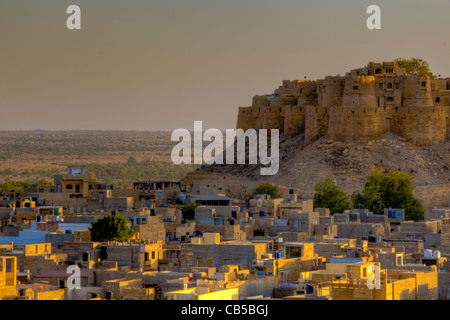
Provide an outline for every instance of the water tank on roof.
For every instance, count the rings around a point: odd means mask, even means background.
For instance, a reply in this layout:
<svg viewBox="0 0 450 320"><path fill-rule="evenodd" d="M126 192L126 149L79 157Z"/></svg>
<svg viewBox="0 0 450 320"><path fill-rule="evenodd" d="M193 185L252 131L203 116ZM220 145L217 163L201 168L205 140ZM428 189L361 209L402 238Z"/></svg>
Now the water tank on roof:
<svg viewBox="0 0 450 320"><path fill-rule="evenodd" d="M432 258L432 250L428 249L427 248L424 252L424 257L427 258Z"/></svg>

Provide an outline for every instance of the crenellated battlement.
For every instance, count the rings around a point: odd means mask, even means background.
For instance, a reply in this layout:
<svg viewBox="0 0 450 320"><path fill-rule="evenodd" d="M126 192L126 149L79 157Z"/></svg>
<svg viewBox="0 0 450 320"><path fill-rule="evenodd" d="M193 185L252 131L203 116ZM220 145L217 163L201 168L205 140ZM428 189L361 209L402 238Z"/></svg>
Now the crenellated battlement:
<svg viewBox="0 0 450 320"><path fill-rule="evenodd" d="M400 68L390 61L385 63L369 63L366 67L352 70L344 76L329 76L314 81L306 80L285 80L272 94L253 97L252 106L239 108L237 127L246 130L250 128L260 129L265 128L279 129L285 138L291 138L299 134L305 134L305 143L308 144L328 133L332 139L355 142L381 138L389 132L395 133L416 144L425 145L438 144L446 138L450 124L450 78L432 79L426 76L407 75L404 69Z"/></svg>

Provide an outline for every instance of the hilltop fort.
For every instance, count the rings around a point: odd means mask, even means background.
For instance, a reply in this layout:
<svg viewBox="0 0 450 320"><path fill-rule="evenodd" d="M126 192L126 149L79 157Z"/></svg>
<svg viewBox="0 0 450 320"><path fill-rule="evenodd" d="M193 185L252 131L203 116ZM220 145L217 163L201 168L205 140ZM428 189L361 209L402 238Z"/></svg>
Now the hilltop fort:
<svg viewBox="0 0 450 320"><path fill-rule="evenodd" d="M344 76L327 76L323 79L315 80L283 80L282 85L271 94L253 96L252 106L239 108L237 127L246 130L250 128L259 129L279 129L285 140L304 134L305 146L328 134L329 138L336 141L355 143L381 139L390 132L414 144L426 146L439 144L446 139L446 135L450 133L450 78L442 78L434 79L427 76L408 75L405 70L392 62L375 63L370 62L367 66L352 70Z"/></svg>

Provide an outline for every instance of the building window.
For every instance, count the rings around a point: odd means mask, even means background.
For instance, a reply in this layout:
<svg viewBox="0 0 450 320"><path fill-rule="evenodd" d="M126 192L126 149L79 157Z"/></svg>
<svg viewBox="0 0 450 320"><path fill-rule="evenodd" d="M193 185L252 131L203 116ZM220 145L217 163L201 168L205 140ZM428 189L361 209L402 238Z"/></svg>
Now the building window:
<svg viewBox="0 0 450 320"><path fill-rule="evenodd" d="M306 222L300 222L300 230L302 231L306 231Z"/></svg>
<svg viewBox="0 0 450 320"><path fill-rule="evenodd" d="M421 85L422 87L426 87L426 82L422 82Z"/></svg>
<svg viewBox="0 0 450 320"><path fill-rule="evenodd" d="M156 257L156 252L154 251L152 251L152 259L153 261Z"/></svg>
<svg viewBox="0 0 450 320"><path fill-rule="evenodd" d="M440 103L440 97L436 97L435 101L436 103Z"/></svg>
<svg viewBox="0 0 450 320"><path fill-rule="evenodd" d="M381 74L382 72L383 71L379 68L378 67L375 71L375 74Z"/></svg>
<svg viewBox="0 0 450 320"><path fill-rule="evenodd" d="M392 102L390 103L394 102L394 98L392 97L387 97L386 100L386 102Z"/></svg>
<svg viewBox="0 0 450 320"><path fill-rule="evenodd" d="M197 257L196 260L196 266L199 267L203 267L204 265L204 263L203 258Z"/></svg>
<svg viewBox="0 0 450 320"><path fill-rule="evenodd" d="M391 83L387 83L387 89L393 89L393 84Z"/></svg>
<svg viewBox="0 0 450 320"><path fill-rule="evenodd" d="M359 88L359 86L353 86L353 90L358 90Z"/></svg>
<svg viewBox="0 0 450 320"><path fill-rule="evenodd" d="M66 189L68 190L72 190L73 189L73 185L72 184L68 184L67 186L66 184Z"/></svg>

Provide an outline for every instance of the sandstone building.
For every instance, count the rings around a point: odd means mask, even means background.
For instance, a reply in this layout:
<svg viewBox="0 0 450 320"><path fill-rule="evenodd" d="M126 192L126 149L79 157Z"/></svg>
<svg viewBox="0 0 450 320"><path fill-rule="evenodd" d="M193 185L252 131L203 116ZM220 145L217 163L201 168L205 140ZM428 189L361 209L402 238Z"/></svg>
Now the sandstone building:
<svg viewBox="0 0 450 320"><path fill-rule="evenodd" d="M237 127L244 130L251 129L279 129L286 139L305 133L305 145L310 144L327 133L332 140L347 142L362 142L382 138L388 133L393 133L417 145L434 145L443 141L450 132L450 78L433 79L427 76L407 75L404 69L391 62L375 63L371 62L365 67L352 70L344 76L329 76L315 81L305 80L284 80L281 86L271 94L253 97L252 107L239 107Z"/></svg>

